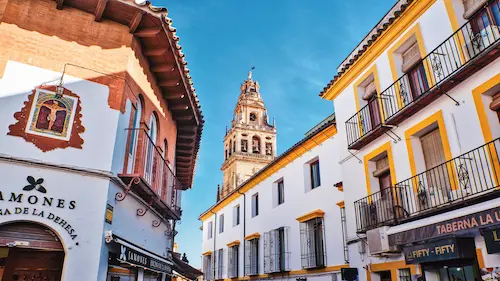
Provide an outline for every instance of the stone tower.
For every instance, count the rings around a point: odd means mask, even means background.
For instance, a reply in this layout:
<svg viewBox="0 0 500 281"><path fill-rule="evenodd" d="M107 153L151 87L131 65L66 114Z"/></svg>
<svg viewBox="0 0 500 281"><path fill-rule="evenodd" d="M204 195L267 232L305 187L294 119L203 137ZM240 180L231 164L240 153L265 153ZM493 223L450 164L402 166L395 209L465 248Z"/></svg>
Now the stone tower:
<svg viewBox="0 0 500 281"><path fill-rule="evenodd" d="M274 121L272 125L269 122L267 112L261 95L259 91L259 86L258 82L252 79L252 73L250 70L247 80L244 81L240 89L240 94L234 112L231 128L227 130L224 139L224 162L221 168L223 175L223 186L221 190L220 199L233 190L263 167L276 158L276 129Z"/></svg>

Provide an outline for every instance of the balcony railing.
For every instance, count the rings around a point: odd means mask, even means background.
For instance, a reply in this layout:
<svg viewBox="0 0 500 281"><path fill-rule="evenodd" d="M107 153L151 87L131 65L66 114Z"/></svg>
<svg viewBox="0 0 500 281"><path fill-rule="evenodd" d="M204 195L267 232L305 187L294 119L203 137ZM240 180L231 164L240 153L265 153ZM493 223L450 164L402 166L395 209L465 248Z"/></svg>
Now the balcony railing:
<svg viewBox="0 0 500 281"><path fill-rule="evenodd" d="M490 2L480 10L468 21L443 42L423 58L412 70L404 74L396 81L378 95L379 103L374 100L364 107L346 122L347 135L349 148L359 149L365 139L371 140L381 134L385 125L394 125L406 119L430 102L446 92L457 84L453 81L461 81L473 73L464 73L469 65L475 64L488 53L500 45L500 23L493 18L490 13L482 13L490 7L500 9L500 1L496 0ZM383 111L381 124L373 122L374 116L378 116ZM381 133L371 138L366 137L375 131ZM485 59L484 65L490 62ZM381 126L382 130L375 130ZM477 71L477 67L471 71Z"/></svg>
<svg viewBox="0 0 500 281"><path fill-rule="evenodd" d="M355 202L354 203L356 215L357 231L362 232L385 225L393 225L407 221L432 215L449 209L467 201L470 204L488 199L490 195L500 195L496 193L500 184L500 137L482 146L463 154L444 163L396 184L392 187L372 194Z"/></svg>
<svg viewBox="0 0 500 281"><path fill-rule="evenodd" d="M181 197L182 187L180 182L170 168L167 160L163 157L163 153L157 147L146 130L137 128L129 128L128 130L128 158L125 165L125 171L119 176L128 179L136 178L140 179L140 183L143 187L137 193L146 195L145 201L149 201L152 195L162 201L174 214L180 218L181 210Z"/></svg>

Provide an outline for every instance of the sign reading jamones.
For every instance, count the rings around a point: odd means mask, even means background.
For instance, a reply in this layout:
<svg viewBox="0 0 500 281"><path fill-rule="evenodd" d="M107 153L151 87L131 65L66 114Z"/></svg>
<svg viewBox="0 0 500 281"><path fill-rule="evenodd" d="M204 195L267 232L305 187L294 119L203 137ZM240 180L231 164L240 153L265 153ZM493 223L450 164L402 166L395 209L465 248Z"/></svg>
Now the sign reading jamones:
<svg viewBox="0 0 500 281"><path fill-rule="evenodd" d="M409 243L416 242L458 233L464 231L492 226L500 223L500 207L495 208L459 217L434 224L421 227L394 234L389 235L389 241L390 245L401 245Z"/></svg>
<svg viewBox="0 0 500 281"><path fill-rule="evenodd" d="M144 267L150 269L162 272L169 273L169 275L172 271L171 267L166 263L152 257L139 252L124 245L120 245L120 253L118 259L120 261L125 262Z"/></svg>
<svg viewBox="0 0 500 281"><path fill-rule="evenodd" d="M74 210L77 206L77 202L74 200L67 200L46 195L47 189L42 185L44 181L43 179L39 179L35 180L32 176L27 177L28 184L18 192L7 192L0 190L0 207L0 216L23 215L40 217L52 221L57 224L67 232L73 241L77 238L76 230L72 226L68 220L62 217L57 215L57 209L63 209ZM52 211L48 211L47 208L52 208Z"/></svg>

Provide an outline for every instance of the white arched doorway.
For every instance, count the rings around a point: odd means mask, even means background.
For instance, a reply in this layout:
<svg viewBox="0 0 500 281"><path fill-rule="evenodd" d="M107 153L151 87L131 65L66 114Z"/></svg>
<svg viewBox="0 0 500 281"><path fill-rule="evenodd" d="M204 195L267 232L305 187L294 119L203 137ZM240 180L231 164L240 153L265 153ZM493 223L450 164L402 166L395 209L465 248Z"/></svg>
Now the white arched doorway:
<svg viewBox="0 0 500 281"><path fill-rule="evenodd" d="M0 280L5 281L28 280L61 280L61 276L64 262L65 254L63 246L58 237L52 230L40 224L29 222L15 222L1 225L0 226Z"/></svg>

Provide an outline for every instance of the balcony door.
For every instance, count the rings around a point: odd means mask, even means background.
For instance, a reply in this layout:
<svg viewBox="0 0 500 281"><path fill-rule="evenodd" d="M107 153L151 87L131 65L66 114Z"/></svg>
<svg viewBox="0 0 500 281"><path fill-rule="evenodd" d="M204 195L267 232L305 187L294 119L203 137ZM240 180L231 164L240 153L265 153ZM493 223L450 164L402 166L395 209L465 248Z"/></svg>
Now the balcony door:
<svg viewBox="0 0 500 281"><path fill-rule="evenodd" d="M131 131L129 132L131 137L130 142L128 159L127 166L127 174L132 174L134 171L134 167L136 159L137 149L138 136L142 111L142 103L140 98L137 98L137 103L132 126L133 126Z"/></svg>
<svg viewBox="0 0 500 281"><path fill-rule="evenodd" d="M449 191L451 190L450 185L450 180L447 166L442 164L446 162L443 145L438 127L420 138L425 164L426 171L425 173L426 187L424 183L425 190L427 194L427 202L425 203L427 207L439 205L448 201Z"/></svg>
<svg viewBox="0 0 500 281"><path fill-rule="evenodd" d="M371 129L366 131L370 131L372 130L381 124L381 117L379 105L378 100L376 96L378 94L375 94L371 99L368 104L369 104L369 108L371 124Z"/></svg>
<svg viewBox="0 0 500 281"><path fill-rule="evenodd" d="M153 179L155 148L155 143L157 136L157 123L156 118L153 113L150 118L149 130L148 133L149 138L146 142L146 154L145 161L144 178L149 184L153 184Z"/></svg>
<svg viewBox="0 0 500 281"><path fill-rule="evenodd" d="M429 87L427 81L425 69L423 64L419 62L419 64L408 72L408 75L410 84L410 88L412 99L413 100L415 100L429 89Z"/></svg>

